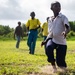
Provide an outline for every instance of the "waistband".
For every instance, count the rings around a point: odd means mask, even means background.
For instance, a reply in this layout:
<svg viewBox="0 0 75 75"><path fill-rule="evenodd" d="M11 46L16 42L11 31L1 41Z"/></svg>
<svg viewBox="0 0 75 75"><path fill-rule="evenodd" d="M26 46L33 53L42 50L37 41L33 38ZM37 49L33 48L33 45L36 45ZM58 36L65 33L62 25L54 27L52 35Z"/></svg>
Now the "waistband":
<svg viewBox="0 0 75 75"><path fill-rule="evenodd" d="M37 29L31 29L28 31L37 31Z"/></svg>

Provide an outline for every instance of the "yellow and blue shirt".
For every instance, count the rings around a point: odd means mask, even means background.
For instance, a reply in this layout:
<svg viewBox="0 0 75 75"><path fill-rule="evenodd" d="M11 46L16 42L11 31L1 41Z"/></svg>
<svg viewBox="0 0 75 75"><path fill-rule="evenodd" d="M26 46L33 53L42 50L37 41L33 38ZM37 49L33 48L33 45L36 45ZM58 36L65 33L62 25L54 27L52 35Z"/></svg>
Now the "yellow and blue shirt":
<svg viewBox="0 0 75 75"><path fill-rule="evenodd" d="M35 19L29 19L26 24L26 27L29 27L29 30L33 29L37 29L35 28L39 27L40 23L41 24L39 20L40 19L33 18Z"/></svg>

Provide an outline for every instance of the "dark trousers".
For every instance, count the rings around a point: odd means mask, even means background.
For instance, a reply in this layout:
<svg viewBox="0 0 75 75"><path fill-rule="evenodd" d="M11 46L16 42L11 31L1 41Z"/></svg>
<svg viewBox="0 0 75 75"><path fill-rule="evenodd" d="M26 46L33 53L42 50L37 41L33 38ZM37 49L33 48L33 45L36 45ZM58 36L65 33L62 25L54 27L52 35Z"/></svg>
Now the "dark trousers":
<svg viewBox="0 0 75 75"><path fill-rule="evenodd" d="M67 65L65 61L66 54L67 48L67 46L65 45L55 44L57 43L52 42L52 40L49 40L46 45L46 54L48 58L48 62L56 62L59 67L67 67ZM56 60L54 57L54 49L56 49Z"/></svg>

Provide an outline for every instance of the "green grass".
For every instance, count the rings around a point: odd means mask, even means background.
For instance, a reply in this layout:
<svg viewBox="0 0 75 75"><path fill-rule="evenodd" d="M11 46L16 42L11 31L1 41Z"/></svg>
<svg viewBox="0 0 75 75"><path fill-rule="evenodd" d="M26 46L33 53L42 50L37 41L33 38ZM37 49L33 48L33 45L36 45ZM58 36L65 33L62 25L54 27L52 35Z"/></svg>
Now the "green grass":
<svg viewBox="0 0 75 75"><path fill-rule="evenodd" d="M29 75L33 73L33 72L37 75L39 72L39 75L47 75L42 73L41 74L40 67L46 66L44 65L50 64L47 62L47 58L44 52L44 47L41 48L40 43L41 45L41 41L37 41L35 52L35 53L34 55L30 55L29 52L28 47L26 43L28 42L26 41L21 41L20 46L20 48L18 49L15 48L16 41L12 41L14 40L10 41L0 41L0 75ZM67 41L68 47L67 53L66 60L68 66L68 70L67 75L71 75L70 74L74 75L75 73L75 41Z"/></svg>

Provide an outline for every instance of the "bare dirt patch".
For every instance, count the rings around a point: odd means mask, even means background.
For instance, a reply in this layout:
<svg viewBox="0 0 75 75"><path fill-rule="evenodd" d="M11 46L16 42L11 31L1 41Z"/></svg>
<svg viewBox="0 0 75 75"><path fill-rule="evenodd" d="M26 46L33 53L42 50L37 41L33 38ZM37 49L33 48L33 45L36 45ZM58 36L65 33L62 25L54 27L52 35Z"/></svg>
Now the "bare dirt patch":
<svg viewBox="0 0 75 75"><path fill-rule="evenodd" d="M53 69L51 65L47 65L41 68L41 72L49 75L55 75L57 74L53 73Z"/></svg>
<svg viewBox="0 0 75 75"><path fill-rule="evenodd" d="M69 70L67 69L64 70L58 67L57 66L57 70L54 74L53 69L51 65L47 65L41 68L41 72L47 75L68 75L67 71Z"/></svg>

